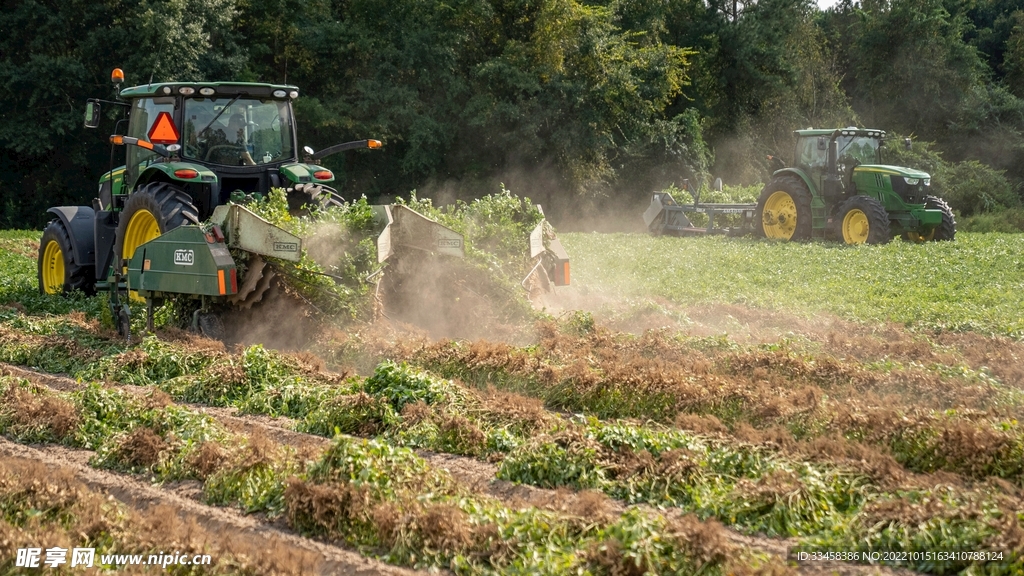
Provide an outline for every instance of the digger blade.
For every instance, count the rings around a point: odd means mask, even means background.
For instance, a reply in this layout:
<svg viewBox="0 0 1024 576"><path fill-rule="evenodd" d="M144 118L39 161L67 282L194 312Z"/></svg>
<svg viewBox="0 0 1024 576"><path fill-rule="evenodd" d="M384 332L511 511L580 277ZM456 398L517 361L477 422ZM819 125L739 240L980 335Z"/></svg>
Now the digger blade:
<svg viewBox="0 0 1024 576"><path fill-rule="evenodd" d="M242 309L249 309L253 305L261 301L264 295L271 288L271 282L276 275L276 272L272 269L267 269L258 283L255 289L249 297L243 302L238 305Z"/></svg>
<svg viewBox="0 0 1024 576"><path fill-rule="evenodd" d="M253 255L244 281L238 292L227 299L229 302L236 305L241 309L249 309L252 305L261 301L264 295L270 287L271 282L276 275L275 271L267 266L266 262L258 255Z"/></svg>
<svg viewBox="0 0 1024 576"><path fill-rule="evenodd" d="M244 302L251 293L256 289L259 282L264 276L263 272L266 264L260 255L254 255L250 261L244 282L239 288L237 293L229 297L228 301L233 304L238 304Z"/></svg>

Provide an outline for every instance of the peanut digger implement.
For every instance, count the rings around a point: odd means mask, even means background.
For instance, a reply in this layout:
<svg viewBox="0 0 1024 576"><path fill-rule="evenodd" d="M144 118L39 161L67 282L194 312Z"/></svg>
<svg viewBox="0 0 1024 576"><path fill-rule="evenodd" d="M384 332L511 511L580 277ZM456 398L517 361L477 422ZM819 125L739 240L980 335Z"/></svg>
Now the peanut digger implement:
<svg viewBox="0 0 1024 576"><path fill-rule="evenodd" d="M299 94L296 86L250 83L156 83L119 90L124 74L117 68L112 75L116 96L114 100L89 99L86 108L85 127L96 128L101 120L101 105L121 108L125 114L117 123L110 144L125 147L125 166L113 167L114 147L111 152L111 169L101 178L98 195L91 206L65 206L48 209L55 217L44 230L39 247L38 275L40 292L56 294L78 289L88 294L106 292L112 318L122 336L130 337L130 300L145 300L149 326L152 330L154 309L170 297L184 295L198 302L191 323L193 329L218 337L219 310L248 309L262 301L279 274L302 259L304 240L269 222L247 207L276 189L285 189L290 213L297 216L344 203L340 195L329 185L335 174L313 162L344 150L381 148L378 140L347 142L316 152L306 146L300 162L292 104ZM403 205L373 206L378 262L465 257L463 236ZM550 227L541 222L537 239L530 238L535 266L531 274L543 274L554 285L568 284L568 258L553 234L541 238Z"/></svg>

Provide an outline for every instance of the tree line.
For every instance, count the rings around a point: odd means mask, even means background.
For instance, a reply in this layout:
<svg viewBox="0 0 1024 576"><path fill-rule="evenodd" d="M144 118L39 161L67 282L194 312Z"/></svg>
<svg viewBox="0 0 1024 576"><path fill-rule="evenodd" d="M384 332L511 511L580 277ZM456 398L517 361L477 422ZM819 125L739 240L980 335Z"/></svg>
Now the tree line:
<svg viewBox="0 0 1024 576"><path fill-rule="evenodd" d="M234 80L295 84L302 92L296 103L300 144L319 148L343 141L370 137L384 140L385 149L329 157L343 195L384 199L418 189L465 200L496 190L499 181L562 212L617 203L640 206L649 192L686 179L703 183L718 175L727 183L749 185L768 178L767 153L791 160L794 128L860 125L916 138L915 150L900 159L931 169L964 215L1020 205L1024 174L1024 0L846 0L823 12L811 0L387 0L2 0L0 34L0 227L41 226L48 205L88 204L111 157L106 132L82 128L85 98L111 96L110 69L123 67L127 86L154 81Z"/></svg>

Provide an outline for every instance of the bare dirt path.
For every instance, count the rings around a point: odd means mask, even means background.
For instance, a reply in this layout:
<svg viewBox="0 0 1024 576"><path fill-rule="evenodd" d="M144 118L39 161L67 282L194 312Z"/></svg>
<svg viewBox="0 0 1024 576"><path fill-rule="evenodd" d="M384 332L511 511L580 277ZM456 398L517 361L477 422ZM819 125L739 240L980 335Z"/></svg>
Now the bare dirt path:
<svg viewBox="0 0 1024 576"><path fill-rule="evenodd" d="M423 451L417 451L431 466L448 471L457 481L473 491L496 498L508 506L517 508L534 507L575 514L599 513L621 515L629 507L623 503L603 497L596 507L594 493L544 489L497 479L497 465L467 457ZM330 444L330 439L292 430L293 421L285 417L275 418L259 415L238 415L236 409L214 407L192 404L180 404L214 417L232 431L245 434L261 433L275 442L297 448L320 448ZM823 576L913 575L918 573L909 570L835 562L805 562L794 566L800 574ZM726 535L732 543L765 552L777 557L786 558L797 541L745 535L726 528ZM0 373L23 378L51 389L65 391L77 389L83 385L67 377L48 374L0 363ZM677 510L658 510L641 504L640 508L670 516L683 514ZM124 385L118 387L143 395L149 388ZM176 488L179 493L186 494L195 491L185 484ZM87 456L80 463L86 467ZM236 517L247 518L235 512ZM196 503L179 496L186 502ZM118 478L115 474L103 473Z"/></svg>

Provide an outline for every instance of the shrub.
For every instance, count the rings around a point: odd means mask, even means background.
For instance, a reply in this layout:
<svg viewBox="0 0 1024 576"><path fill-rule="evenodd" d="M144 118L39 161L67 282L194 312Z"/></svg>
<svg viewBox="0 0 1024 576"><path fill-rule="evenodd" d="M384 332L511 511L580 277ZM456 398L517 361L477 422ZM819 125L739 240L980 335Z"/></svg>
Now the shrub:
<svg viewBox="0 0 1024 576"><path fill-rule="evenodd" d="M958 220L958 230L966 232L997 233L1019 233L1024 232L1024 208L1011 208L989 213L977 214Z"/></svg>
<svg viewBox="0 0 1024 576"><path fill-rule="evenodd" d="M1018 200L1010 183L1006 178L1003 171L999 171L974 160L970 160L954 164L940 165L933 182L940 195L964 216L993 211L1018 205Z"/></svg>

